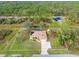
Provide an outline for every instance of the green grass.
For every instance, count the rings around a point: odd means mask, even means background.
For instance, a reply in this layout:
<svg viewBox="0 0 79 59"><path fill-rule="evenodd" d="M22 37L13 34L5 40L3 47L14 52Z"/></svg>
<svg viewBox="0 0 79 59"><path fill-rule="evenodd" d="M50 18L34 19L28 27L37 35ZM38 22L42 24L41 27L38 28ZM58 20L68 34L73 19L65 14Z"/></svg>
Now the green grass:
<svg viewBox="0 0 79 59"><path fill-rule="evenodd" d="M32 56L33 54L40 54L41 53L41 44L38 42L37 41L33 41L34 40L26 39L26 40L22 41L22 39L20 35L20 33L18 33L17 31L12 32L11 35L9 35L9 36L5 37L6 41L5 41L5 44L0 45L1 48L3 48L3 49L0 50L0 54L5 54L5 56L10 56L11 54L21 54L21 56ZM8 43L11 43L10 45L8 46L8 48L5 48L7 46L5 45L8 42ZM18 33L18 36L15 36L16 34L15 33ZM12 41L12 43L10 42L10 40ZM14 38L12 38L13 36ZM22 31L21 31L22 32ZM14 36L15 36L15 37ZM12 40L11 39L12 39ZM14 41L14 42L13 41ZM5 49L4 48L5 48Z"/></svg>
<svg viewBox="0 0 79 59"><path fill-rule="evenodd" d="M60 48L60 44L58 38L55 38L50 40L51 46L53 48Z"/></svg>
<svg viewBox="0 0 79 59"><path fill-rule="evenodd" d="M0 51L2 51L4 49L6 45L15 34L16 32L14 30L13 32L4 38L4 42L0 43Z"/></svg>
<svg viewBox="0 0 79 59"><path fill-rule="evenodd" d="M40 54L41 50L40 51L41 48L40 43L39 43L35 41L27 40L23 42L18 42L16 41L11 49L9 49L10 53L14 54L13 53L17 54L17 53L25 55L29 55L36 54ZM11 52L11 51L12 51L13 52Z"/></svg>
<svg viewBox="0 0 79 59"><path fill-rule="evenodd" d="M68 51L64 49L55 49L51 48L53 49L48 49L48 53L51 54L68 54Z"/></svg>
<svg viewBox="0 0 79 59"><path fill-rule="evenodd" d="M56 49L50 48L52 49L48 49L48 53L51 54L74 54L79 55L79 49L68 50L64 49L60 48L62 49Z"/></svg>
<svg viewBox="0 0 79 59"><path fill-rule="evenodd" d="M79 49L71 49L73 50L69 50L69 54L74 54L79 55Z"/></svg>
<svg viewBox="0 0 79 59"><path fill-rule="evenodd" d="M8 49L6 51L6 56L8 56L12 54L21 54L23 56L31 56L33 54L40 54L41 50L41 44L39 42L28 39L26 39L23 41L24 38L20 36L25 35L27 34L22 34L23 31L22 30L19 34L18 32L18 36L15 36L13 40L12 38L12 42Z"/></svg>
<svg viewBox="0 0 79 59"><path fill-rule="evenodd" d="M0 43L0 54L6 54L7 49L4 48L8 45L6 44L10 42L10 41L17 32L18 29L14 30L11 29L12 31L13 32L8 35L4 37L6 38L3 39L3 42ZM6 29L4 30L11 30L8 28ZM0 29L2 29L1 27ZM8 26L7 25L7 27L8 27ZM4 28L5 28L5 27L4 26Z"/></svg>

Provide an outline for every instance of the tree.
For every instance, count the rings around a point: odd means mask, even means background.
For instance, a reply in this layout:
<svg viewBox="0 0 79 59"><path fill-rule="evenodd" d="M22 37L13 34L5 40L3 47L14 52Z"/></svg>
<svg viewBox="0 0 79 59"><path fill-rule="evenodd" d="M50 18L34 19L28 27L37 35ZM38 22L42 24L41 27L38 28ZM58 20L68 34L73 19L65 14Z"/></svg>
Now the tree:
<svg viewBox="0 0 79 59"><path fill-rule="evenodd" d="M63 30L61 31L63 32L58 34L59 40L61 45L68 49L72 46L70 45L72 45L75 43L76 37L76 33L72 30Z"/></svg>

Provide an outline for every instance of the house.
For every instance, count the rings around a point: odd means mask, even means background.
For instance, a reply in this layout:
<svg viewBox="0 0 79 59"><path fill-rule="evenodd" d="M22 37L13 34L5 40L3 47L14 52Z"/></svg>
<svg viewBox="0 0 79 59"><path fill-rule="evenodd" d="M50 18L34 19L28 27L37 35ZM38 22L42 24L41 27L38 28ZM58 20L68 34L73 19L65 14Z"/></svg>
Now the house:
<svg viewBox="0 0 79 59"><path fill-rule="evenodd" d="M34 39L39 40L39 41L47 38L46 31L42 30L32 30L30 35L30 39Z"/></svg>

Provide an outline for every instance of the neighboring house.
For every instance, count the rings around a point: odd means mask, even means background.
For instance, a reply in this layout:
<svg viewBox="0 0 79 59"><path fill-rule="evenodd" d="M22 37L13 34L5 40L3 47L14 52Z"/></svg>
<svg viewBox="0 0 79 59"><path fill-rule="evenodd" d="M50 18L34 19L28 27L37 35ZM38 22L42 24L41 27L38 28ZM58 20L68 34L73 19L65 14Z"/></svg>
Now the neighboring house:
<svg viewBox="0 0 79 59"><path fill-rule="evenodd" d="M55 18L54 16L52 20L55 22L60 22L58 23L62 22L62 16L55 16Z"/></svg>

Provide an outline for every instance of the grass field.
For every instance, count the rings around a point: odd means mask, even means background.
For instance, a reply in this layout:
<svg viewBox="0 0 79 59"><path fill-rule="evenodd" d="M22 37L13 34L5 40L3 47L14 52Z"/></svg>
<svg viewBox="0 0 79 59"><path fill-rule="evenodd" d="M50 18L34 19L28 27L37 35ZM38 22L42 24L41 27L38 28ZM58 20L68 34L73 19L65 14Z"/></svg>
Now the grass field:
<svg viewBox="0 0 79 59"><path fill-rule="evenodd" d="M40 54L41 51L40 50L41 49L40 43L37 42L36 41L32 41L32 40L27 39L25 41L22 41L22 38L20 37L21 36L22 31L24 31L22 28L19 27L19 28L17 26L11 25L11 26L9 25L9 27L8 30L12 30L13 32L10 35L5 37L5 40L6 40L4 44L0 44L0 54L5 54L5 56L10 56L11 54L21 54L21 56L31 56L32 54ZM1 29L5 29L5 28L2 28L3 27L3 25L0 26L1 27ZM4 25L4 27L6 27L6 30L8 26L7 25L6 26ZM16 29L16 27L18 28ZM12 26L13 26L13 27ZM15 29L16 29L16 30Z"/></svg>

